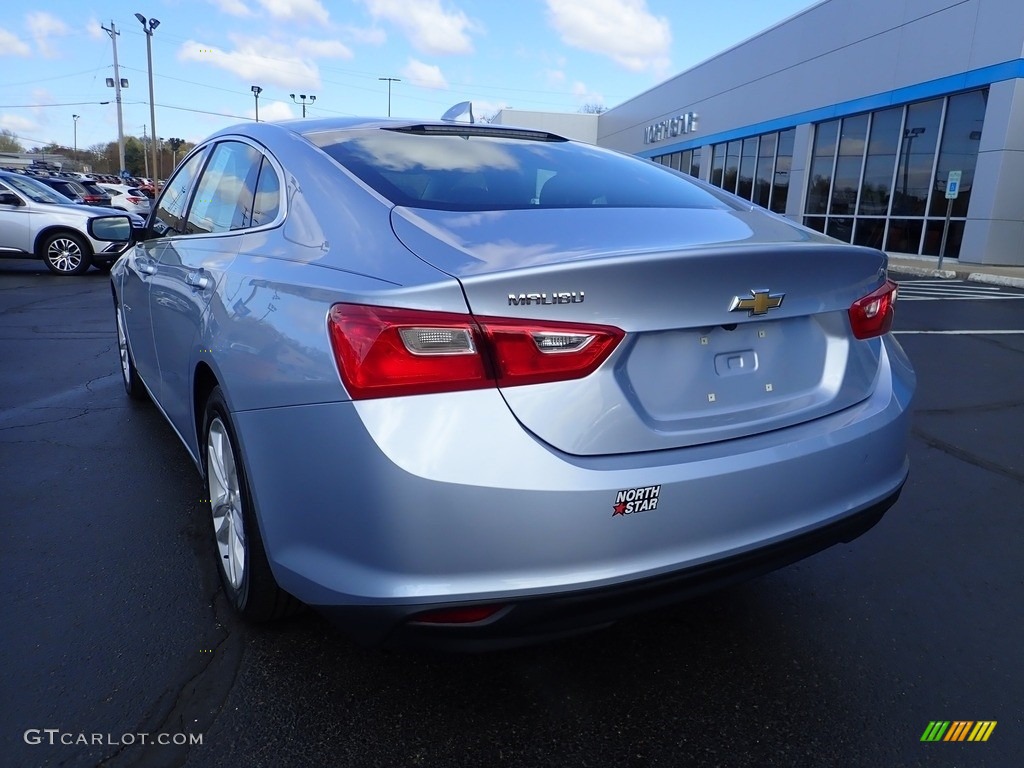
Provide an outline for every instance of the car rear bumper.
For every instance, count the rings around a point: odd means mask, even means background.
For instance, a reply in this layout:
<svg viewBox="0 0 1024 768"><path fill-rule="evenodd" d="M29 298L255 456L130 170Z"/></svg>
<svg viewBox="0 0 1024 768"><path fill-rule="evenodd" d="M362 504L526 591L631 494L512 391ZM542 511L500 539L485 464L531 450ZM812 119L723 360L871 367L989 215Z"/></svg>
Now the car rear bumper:
<svg viewBox="0 0 1024 768"><path fill-rule="evenodd" d="M908 474L906 451L914 376L896 343L889 340L876 390L866 401L822 419L760 435L687 448L617 456L578 457L557 452L521 428L496 390L236 412L236 425L271 566L283 589L341 621L350 631L371 644L438 639L457 646L451 627L423 627L407 621L415 613L444 606L483 603L507 605L494 618L455 632L495 643L598 626L623 615L762 573L865 531L893 503ZM618 506L628 499L647 500L631 514Z"/></svg>
<svg viewBox="0 0 1024 768"><path fill-rule="evenodd" d="M839 543L852 541L873 527L897 500L903 487L878 503L822 527L758 549L675 571L661 576L561 594L508 601L498 613L483 621L465 624L418 623L417 616L425 606L388 605L378 606L314 606L323 614L358 641L369 646L429 648L456 651L499 650L563 638L605 627L620 619L675 604L774 571ZM464 608L474 603L430 604L429 609Z"/></svg>

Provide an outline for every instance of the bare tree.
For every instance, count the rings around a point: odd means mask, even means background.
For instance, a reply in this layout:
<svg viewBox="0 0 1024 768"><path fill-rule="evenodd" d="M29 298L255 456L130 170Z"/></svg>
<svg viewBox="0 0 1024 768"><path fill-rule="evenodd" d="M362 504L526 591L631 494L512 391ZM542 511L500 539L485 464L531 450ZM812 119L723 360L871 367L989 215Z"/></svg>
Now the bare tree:
<svg viewBox="0 0 1024 768"><path fill-rule="evenodd" d="M2 129L0 132L0 151L6 152L23 153L25 149L14 132L8 129Z"/></svg>
<svg viewBox="0 0 1024 768"><path fill-rule="evenodd" d="M601 114L607 111L608 108L605 105L597 103L586 103L581 106L578 111L579 113L590 114Z"/></svg>

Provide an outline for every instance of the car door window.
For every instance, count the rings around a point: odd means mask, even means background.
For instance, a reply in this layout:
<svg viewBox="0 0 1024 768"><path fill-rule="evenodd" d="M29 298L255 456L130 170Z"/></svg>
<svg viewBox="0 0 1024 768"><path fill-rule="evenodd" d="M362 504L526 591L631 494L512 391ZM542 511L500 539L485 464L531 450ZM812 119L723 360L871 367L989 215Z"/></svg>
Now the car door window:
<svg viewBox="0 0 1024 768"><path fill-rule="evenodd" d="M155 234L160 237L184 234L183 220L188 200L188 193L205 157L206 152L199 152L188 160L171 178L159 199L151 227Z"/></svg>
<svg viewBox="0 0 1024 768"><path fill-rule="evenodd" d="M253 209L251 219L251 226L259 226L273 222L277 217L280 210L280 194L281 186L276 171L268 159L264 157L262 163L257 184Z"/></svg>
<svg viewBox="0 0 1024 768"><path fill-rule="evenodd" d="M199 180L194 198L190 207L185 230L189 234L229 232L250 226L256 187L263 155L251 145L227 140L216 145L210 159Z"/></svg>

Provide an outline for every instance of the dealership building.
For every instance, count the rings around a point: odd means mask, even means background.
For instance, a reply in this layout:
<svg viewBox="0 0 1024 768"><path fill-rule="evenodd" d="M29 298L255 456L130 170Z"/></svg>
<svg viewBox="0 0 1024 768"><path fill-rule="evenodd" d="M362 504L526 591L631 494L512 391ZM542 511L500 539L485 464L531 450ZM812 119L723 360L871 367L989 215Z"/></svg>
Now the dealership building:
<svg viewBox="0 0 1024 768"><path fill-rule="evenodd" d="M650 159L698 177L835 238L899 253L938 257L945 238L945 257L983 264L1024 266L1024 3L1019 0L826 0L600 115L544 115L505 110L497 121L542 127Z"/></svg>

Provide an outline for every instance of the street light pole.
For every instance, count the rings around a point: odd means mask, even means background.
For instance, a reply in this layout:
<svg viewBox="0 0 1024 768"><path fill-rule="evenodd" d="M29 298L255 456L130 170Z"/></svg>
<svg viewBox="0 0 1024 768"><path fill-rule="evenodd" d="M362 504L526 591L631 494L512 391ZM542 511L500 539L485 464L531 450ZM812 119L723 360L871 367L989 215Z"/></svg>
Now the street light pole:
<svg viewBox="0 0 1024 768"><path fill-rule="evenodd" d="M388 109L387 114L389 118L391 115L391 87L393 82L401 82L400 78L388 77L379 77L378 80L383 81L387 81L388 85Z"/></svg>
<svg viewBox="0 0 1024 768"><path fill-rule="evenodd" d="M150 126L152 131L152 137L156 137L154 90L152 55L152 38L154 30L159 26L160 22L154 18L149 19L137 12L135 16L141 24L146 35L149 85L149 94L151 118ZM157 165L155 141L150 148L152 159L151 165L155 175ZM154 189L158 180L154 179Z"/></svg>
<svg viewBox="0 0 1024 768"><path fill-rule="evenodd" d="M73 114L74 136L74 153L77 157L77 122L81 115Z"/></svg>
<svg viewBox="0 0 1024 768"><path fill-rule="evenodd" d="M259 96L263 89L257 85L251 86L251 90L254 96L255 102L255 120L258 124L259 120L258 107L259 100Z"/></svg>
<svg viewBox="0 0 1024 768"><path fill-rule="evenodd" d="M297 104L302 103L302 117L306 118L306 104L311 104L316 100L316 95L310 95L308 96L309 102L306 101L308 95L304 94L300 94L299 97L300 101L296 100L295 94L290 94L290 98Z"/></svg>

